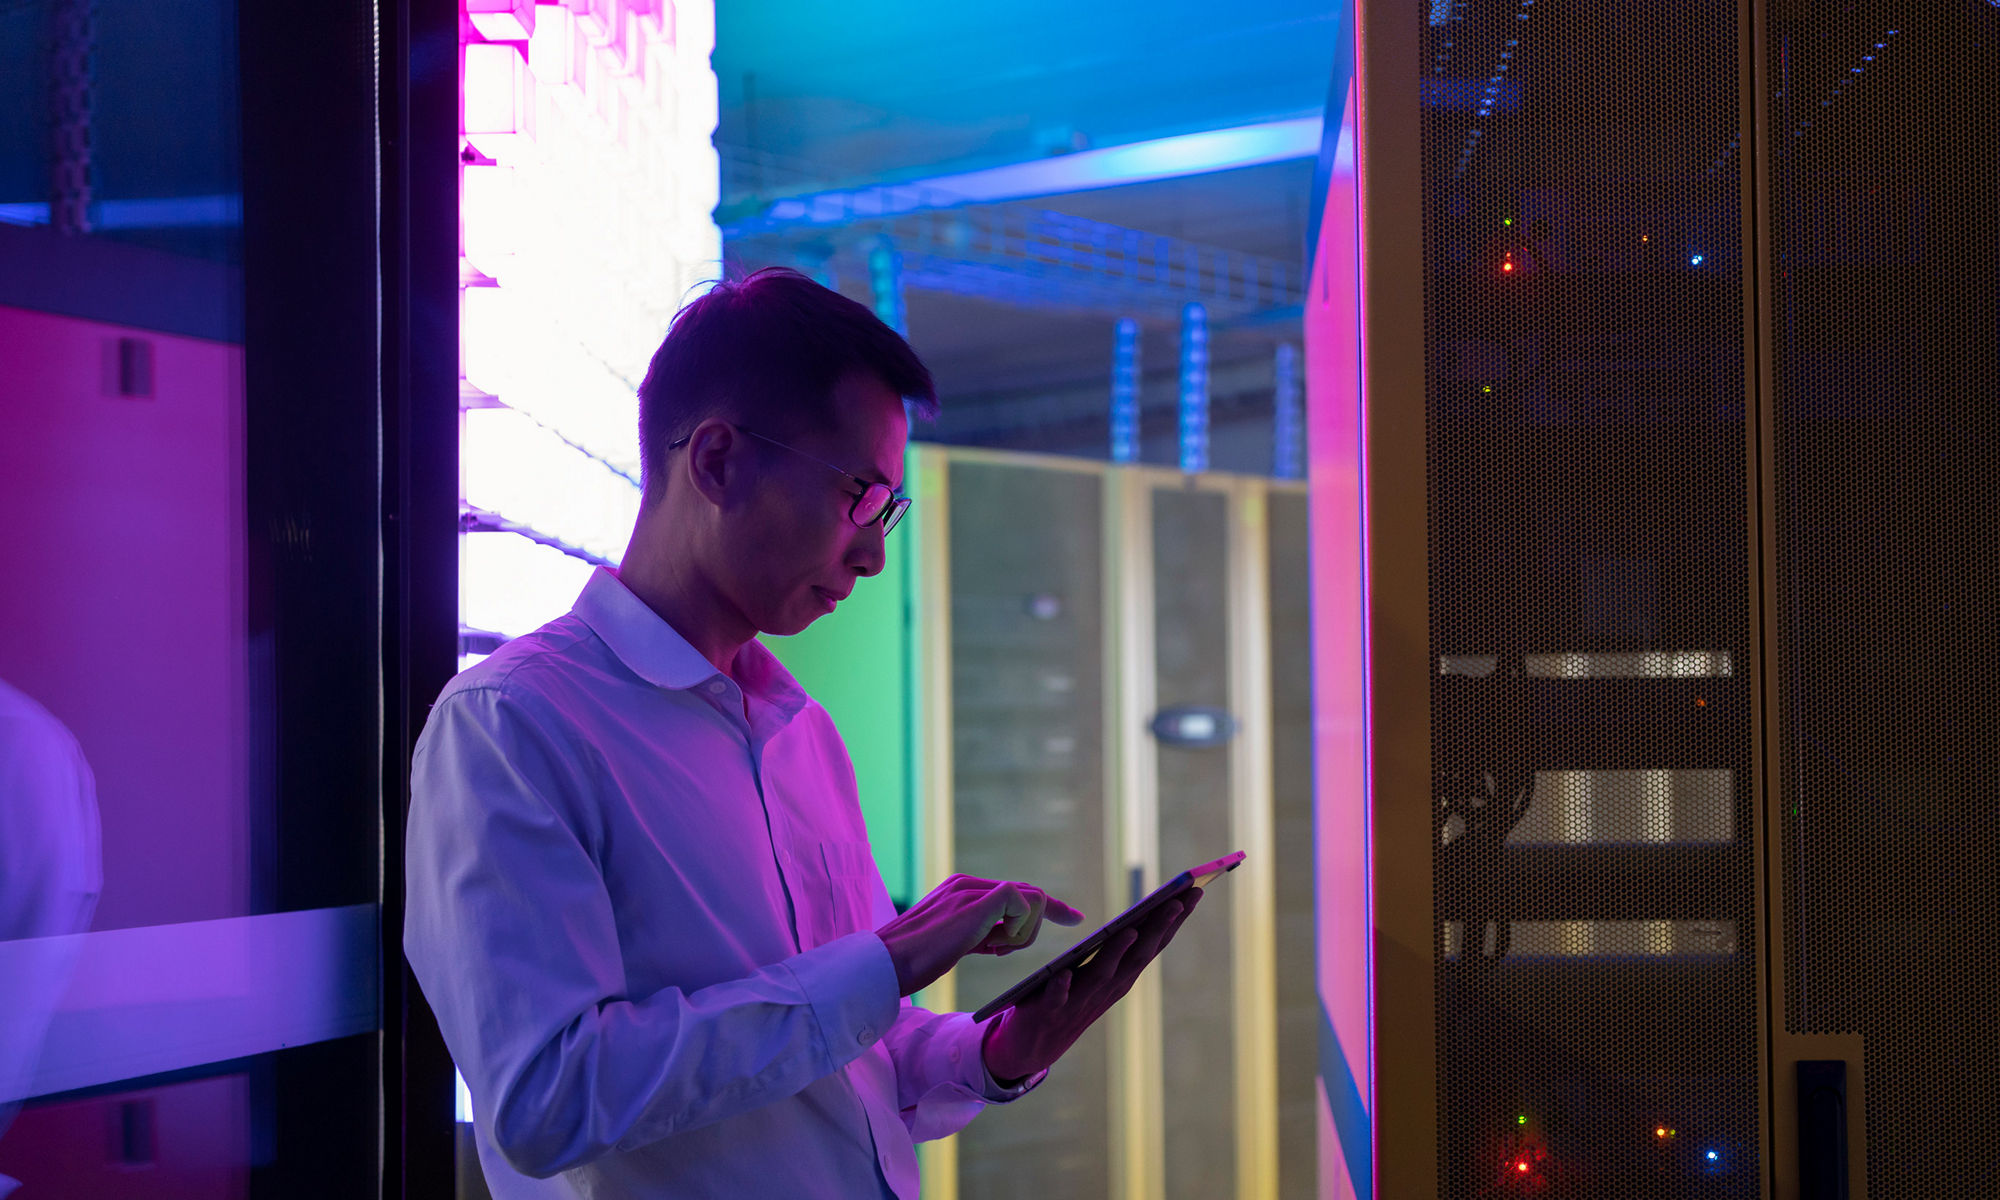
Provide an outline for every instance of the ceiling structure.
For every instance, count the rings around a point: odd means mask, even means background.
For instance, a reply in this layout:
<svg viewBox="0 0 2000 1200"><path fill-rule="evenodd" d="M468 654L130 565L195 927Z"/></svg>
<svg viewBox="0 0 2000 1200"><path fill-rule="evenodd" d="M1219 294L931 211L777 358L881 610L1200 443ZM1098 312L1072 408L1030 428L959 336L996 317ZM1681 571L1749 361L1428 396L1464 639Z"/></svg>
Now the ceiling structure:
<svg viewBox="0 0 2000 1200"><path fill-rule="evenodd" d="M1321 0L1259 0L1226 8L1187 0L1072 2L1025 0L1005 6L921 4L906 0L860 0L831 6L818 0L725 0L717 6L716 70L720 84L721 142L826 165L842 173L827 183L888 182L1013 163L1063 150L1099 147L1319 113L1332 59L1336 7Z"/></svg>
<svg viewBox="0 0 2000 1200"><path fill-rule="evenodd" d="M1035 0L1001 9L862 0L842 7L792 0L731 3L719 3L715 65L720 84L724 224L767 210L779 198L890 184L921 188L929 181L1159 139L1319 117L1334 56L1336 7L1319 0L1259 0L1230 9L1188 2L1064 4ZM1116 300L999 288L944 291L935 273L906 294L909 335L938 377L946 416L919 437L1096 455L1105 450ZM1030 227L1051 213L1172 239L1205 255L1247 255L1303 273L1313 162L1301 156L1218 172L1194 161L1183 176L1016 199L959 211L972 226ZM1270 411L1275 346L1298 337L1282 305L1219 305L1213 343L1214 465L1226 469L1268 471ZM845 293L868 301L867 247L878 234L922 242L920 229L859 221L783 235L731 238L726 245L734 268L780 263L815 270ZM1142 460L1173 461L1179 323L1166 308L1135 303L1129 313L1142 324Z"/></svg>

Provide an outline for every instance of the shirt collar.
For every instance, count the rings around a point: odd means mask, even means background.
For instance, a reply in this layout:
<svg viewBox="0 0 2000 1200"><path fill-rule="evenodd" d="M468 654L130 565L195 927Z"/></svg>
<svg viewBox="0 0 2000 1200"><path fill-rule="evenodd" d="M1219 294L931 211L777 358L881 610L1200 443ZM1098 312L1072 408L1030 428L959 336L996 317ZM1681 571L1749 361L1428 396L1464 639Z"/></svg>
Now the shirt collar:
<svg viewBox="0 0 2000 1200"><path fill-rule="evenodd" d="M628 668L652 685L677 690L688 690L724 674L623 583L610 569L600 566L594 570L572 609ZM774 707L788 720L804 707L809 697L769 650L754 638L739 651L732 665L735 682L750 696Z"/></svg>

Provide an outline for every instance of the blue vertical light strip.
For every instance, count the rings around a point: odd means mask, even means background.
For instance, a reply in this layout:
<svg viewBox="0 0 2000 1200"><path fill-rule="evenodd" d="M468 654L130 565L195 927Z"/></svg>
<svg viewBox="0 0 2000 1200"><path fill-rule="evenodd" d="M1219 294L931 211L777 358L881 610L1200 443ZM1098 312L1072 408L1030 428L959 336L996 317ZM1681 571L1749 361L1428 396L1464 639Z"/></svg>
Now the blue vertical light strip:
<svg viewBox="0 0 2000 1200"><path fill-rule="evenodd" d="M1276 349L1275 358L1273 475L1282 479L1304 479L1304 461L1305 419L1298 373L1298 349L1292 343L1282 343Z"/></svg>
<svg viewBox="0 0 2000 1200"><path fill-rule="evenodd" d="M1185 472L1193 473L1208 470L1209 460L1209 335L1206 308L1198 302L1191 302L1183 307L1180 348L1180 465Z"/></svg>
<svg viewBox="0 0 2000 1200"><path fill-rule="evenodd" d="M890 238L878 238L868 252L868 262L874 312L886 324L900 334L907 336L907 317L904 299L902 262L900 254Z"/></svg>
<svg viewBox="0 0 2000 1200"><path fill-rule="evenodd" d="M1330 83L1323 114L1321 146L1317 158L1308 213L1307 239L1305 249L1306 277L1310 279L1320 238L1320 225L1335 168L1341 131L1345 121L1345 107L1355 68L1355 15L1350 0L1341 0L1332 6L1336 35Z"/></svg>
<svg viewBox="0 0 2000 1200"><path fill-rule="evenodd" d="M1319 1073L1330 1113L1355 1195L1363 1200L1374 1200L1372 1173L1373 1129L1366 1101L1362 1094L1360 1081L1333 1026L1323 997L1319 1006Z"/></svg>
<svg viewBox="0 0 2000 1200"><path fill-rule="evenodd" d="M868 252L868 271L874 311L878 318L900 335L908 337L907 314L904 295L902 258L893 241L885 235L875 239ZM906 422L913 427L918 417L914 406L905 400ZM830 271L827 280L822 282L824 286L833 287Z"/></svg>
<svg viewBox="0 0 2000 1200"><path fill-rule="evenodd" d="M832 261L832 247L822 244L815 244L801 248L797 255L799 269L822 286L832 290L838 290L837 278Z"/></svg>
<svg viewBox="0 0 2000 1200"><path fill-rule="evenodd" d="M1118 321L1115 329L1111 392L1110 437L1112 462L1133 463L1138 461L1139 429L1140 328L1136 319L1126 318Z"/></svg>

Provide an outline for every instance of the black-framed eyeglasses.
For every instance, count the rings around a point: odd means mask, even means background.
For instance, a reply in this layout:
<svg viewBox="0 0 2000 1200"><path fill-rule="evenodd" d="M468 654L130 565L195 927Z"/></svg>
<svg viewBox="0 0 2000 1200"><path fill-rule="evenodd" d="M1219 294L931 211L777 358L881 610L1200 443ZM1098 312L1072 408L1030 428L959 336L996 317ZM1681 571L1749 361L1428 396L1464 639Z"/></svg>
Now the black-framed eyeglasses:
<svg viewBox="0 0 2000 1200"><path fill-rule="evenodd" d="M885 536L899 521L912 503L912 498L897 495L896 490L885 484L868 480L806 452L751 430L738 427L740 432L808 459L841 475L863 489L859 494L847 493L855 499L849 513L850 521L859 528L879 522ZM691 434L671 443L667 448L670 452L685 445L691 440Z"/></svg>

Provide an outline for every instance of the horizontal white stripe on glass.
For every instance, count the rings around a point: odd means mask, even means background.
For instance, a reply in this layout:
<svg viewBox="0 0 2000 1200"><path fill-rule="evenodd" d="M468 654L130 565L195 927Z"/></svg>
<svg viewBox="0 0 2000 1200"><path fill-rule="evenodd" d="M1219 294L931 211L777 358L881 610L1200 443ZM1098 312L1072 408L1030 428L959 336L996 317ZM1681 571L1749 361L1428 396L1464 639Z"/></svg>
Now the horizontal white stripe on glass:
<svg viewBox="0 0 2000 1200"><path fill-rule="evenodd" d="M379 1029L379 905L366 904L237 918L96 932L65 938L0 942L0 980L36 978L50 963L70 960L69 980L52 1017L25 1094L34 1097L204 1065Z"/></svg>

